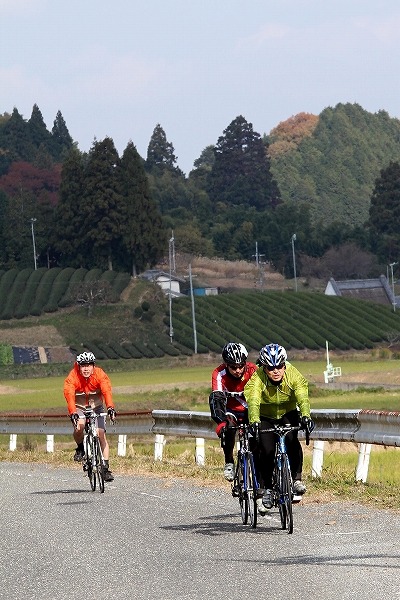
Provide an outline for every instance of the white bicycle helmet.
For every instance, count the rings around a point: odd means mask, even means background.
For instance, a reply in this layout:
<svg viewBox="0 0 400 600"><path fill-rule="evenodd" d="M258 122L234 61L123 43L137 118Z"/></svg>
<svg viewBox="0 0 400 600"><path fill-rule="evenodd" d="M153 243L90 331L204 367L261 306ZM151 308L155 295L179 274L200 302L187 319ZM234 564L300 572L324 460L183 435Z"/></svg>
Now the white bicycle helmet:
<svg viewBox="0 0 400 600"><path fill-rule="evenodd" d="M92 363L94 364L96 360L95 355L91 352L83 352L76 357L76 361L79 365L87 363Z"/></svg>
<svg viewBox="0 0 400 600"><path fill-rule="evenodd" d="M286 362L287 358L287 354L285 348L276 343L272 343L263 347L260 351L259 360L260 364L264 366L273 368L282 366Z"/></svg>
<svg viewBox="0 0 400 600"><path fill-rule="evenodd" d="M235 365L245 363L247 359L248 353L244 345L240 343L230 342L223 347L222 354L223 361L227 364Z"/></svg>

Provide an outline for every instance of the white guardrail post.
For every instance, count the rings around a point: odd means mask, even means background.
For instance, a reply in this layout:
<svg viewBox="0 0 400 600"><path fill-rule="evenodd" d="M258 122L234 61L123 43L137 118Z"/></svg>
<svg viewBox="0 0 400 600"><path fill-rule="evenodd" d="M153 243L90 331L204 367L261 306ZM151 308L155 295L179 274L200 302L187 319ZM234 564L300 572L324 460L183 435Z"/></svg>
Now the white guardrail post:
<svg viewBox="0 0 400 600"><path fill-rule="evenodd" d="M155 438L154 453L154 460L157 461L162 461L163 457L163 451L166 441L163 434L156 434Z"/></svg>
<svg viewBox="0 0 400 600"><path fill-rule="evenodd" d="M196 464L200 466L204 466L205 464L205 442L204 438L196 438L196 443L195 458Z"/></svg>
<svg viewBox="0 0 400 600"><path fill-rule="evenodd" d="M120 434L118 437L118 442L117 455L120 456L126 456L126 444L127 438L126 434Z"/></svg>
<svg viewBox="0 0 400 600"><path fill-rule="evenodd" d="M361 481L366 484L368 474L369 462L372 445L371 444L361 443L359 446L359 452L357 468L355 477L356 481Z"/></svg>
<svg viewBox="0 0 400 600"><path fill-rule="evenodd" d="M9 446L9 450L11 451L15 451L17 447L17 434L10 434Z"/></svg>
<svg viewBox="0 0 400 600"><path fill-rule="evenodd" d="M50 434L46 435L46 451L49 453L53 453L54 451L54 435Z"/></svg>
<svg viewBox="0 0 400 600"><path fill-rule="evenodd" d="M325 442L320 440L315 440L313 446L312 470L312 477L316 478L317 477L321 477L322 473L323 462L323 458L324 446Z"/></svg>

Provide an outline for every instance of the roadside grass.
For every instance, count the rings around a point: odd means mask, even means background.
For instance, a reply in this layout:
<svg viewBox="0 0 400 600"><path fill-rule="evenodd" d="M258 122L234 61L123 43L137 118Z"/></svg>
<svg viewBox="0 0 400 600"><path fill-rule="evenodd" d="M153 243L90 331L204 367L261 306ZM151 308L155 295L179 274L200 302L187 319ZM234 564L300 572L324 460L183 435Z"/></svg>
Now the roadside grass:
<svg viewBox="0 0 400 600"><path fill-rule="evenodd" d="M400 470L392 468L400 459L399 449L387 448L373 446L367 483L355 482L355 473L358 457L357 446L353 444L326 443L323 472L320 478L311 478L312 446L304 447L305 458L303 476L308 490L302 502L307 504L318 503L350 501L382 509L400 510L400 497L398 493L400 485ZM126 457L119 457L116 452L117 440L115 435L110 437L110 464L116 478L126 475L136 475L165 478L167 486L169 479L184 478L199 486L210 486L221 490L221 494L230 494L230 486L222 477L223 455L218 441L206 440L206 466L202 467L195 464L194 454L195 448L193 439L168 438L164 450L162 461L154 461L154 440L149 436L128 436ZM35 463L44 463L56 467L60 466L77 471L77 480L84 485L90 485L84 478L81 465L73 462L72 456L75 445L68 436L55 436L55 453L46 453L44 436L19 436L17 450L13 452L9 452L7 436L0 436L0 461Z"/></svg>
<svg viewBox="0 0 400 600"><path fill-rule="evenodd" d="M206 383L201 382L194 387L190 382L175 382L172 387L159 385L160 389L143 391L143 386L136 388L142 391L136 391L135 386L127 385L114 385L114 399L117 410L126 412L133 411L144 411L165 409L172 410L191 410L209 412L208 397L210 389ZM62 388L63 382L61 378L40 379L3 382L3 391L0 395L0 414L5 412L51 414L65 414L67 419L66 403L63 397ZM310 401L312 409L324 409L328 408L345 409L366 409L396 411L400 411L400 390L386 390L382 388L370 389L359 388L351 391L327 390L310 385ZM113 378L113 383L117 382L118 378Z"/></svg>

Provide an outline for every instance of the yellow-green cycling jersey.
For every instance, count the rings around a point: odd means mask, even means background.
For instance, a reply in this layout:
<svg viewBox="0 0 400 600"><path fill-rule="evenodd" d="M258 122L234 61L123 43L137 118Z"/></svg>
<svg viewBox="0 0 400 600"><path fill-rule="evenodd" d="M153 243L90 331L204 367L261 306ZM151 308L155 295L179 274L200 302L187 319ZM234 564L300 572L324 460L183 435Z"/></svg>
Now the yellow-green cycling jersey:
<svg viewBox="0 0 400 600"><path fill-rule="evenodd" d="M277 385L272 384L267 375L261 367L254 373L244 388L244 393L248 406L248 415L250 423L259 422L261 417L278 419L288 412L294 410L298 407L302 416L306 416L310 417L310 406L308 394L308 382L300 372L292 365L286 361L286 367L282 381Z"/></svg>

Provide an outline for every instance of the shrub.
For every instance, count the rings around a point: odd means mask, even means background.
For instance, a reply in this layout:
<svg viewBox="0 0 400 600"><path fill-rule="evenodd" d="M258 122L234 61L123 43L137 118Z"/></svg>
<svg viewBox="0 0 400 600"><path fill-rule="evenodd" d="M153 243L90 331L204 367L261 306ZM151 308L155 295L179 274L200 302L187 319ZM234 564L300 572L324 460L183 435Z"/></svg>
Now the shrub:
<svg viewBox="0 0 400 600"><path fill-rule="evenodd" d="M79 268L74 271L70 278L68 288L61 299L59 300L58 305L61 308L73 304L75 301L73 297L73 291L78 284L83 281L88 271L84 268Z"/></svg>
<svg viewBox="0 0 400 600"><path fill-rule="evenodd" d="M53 281L53 284L49 293L48 299L43 309L44 312L56 312L59 303L64 296L67 291L69 287L69 283L72 276L76 269L70 268L65 268L60 271Z"/></svg>
<svg viewBox="0 0 400 600"><path fill-rule="evenodd" d="M0 364L3 365L13 364L14 362L12 347L11 345L5 344L0 344Z"/></svg>
<svg viewBox="0 0 400 600"><path fill-rule="evenodd" d="M61 268L53 268L46 270L37 287L34 303L31 310L31 315L39 315L42 313L43 309L46 304L52 288L54 280L61 271Z"/></svg>

